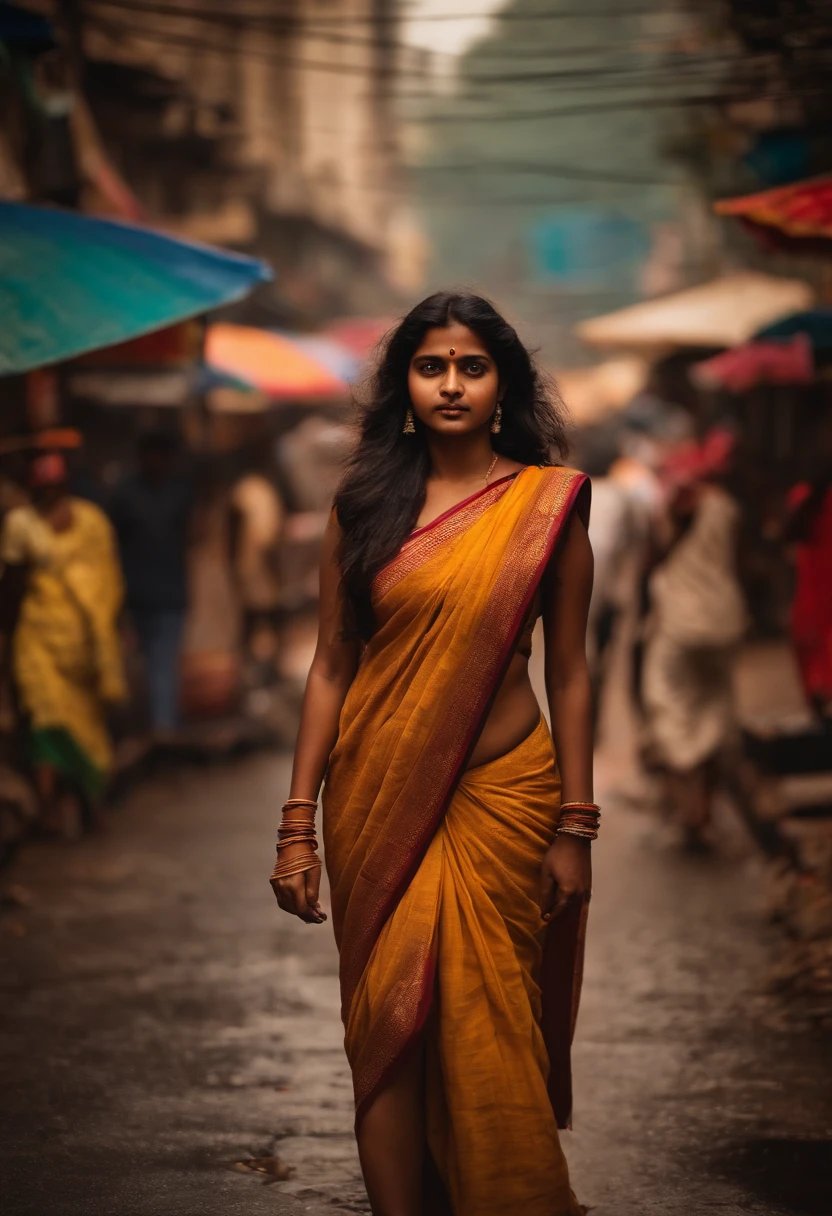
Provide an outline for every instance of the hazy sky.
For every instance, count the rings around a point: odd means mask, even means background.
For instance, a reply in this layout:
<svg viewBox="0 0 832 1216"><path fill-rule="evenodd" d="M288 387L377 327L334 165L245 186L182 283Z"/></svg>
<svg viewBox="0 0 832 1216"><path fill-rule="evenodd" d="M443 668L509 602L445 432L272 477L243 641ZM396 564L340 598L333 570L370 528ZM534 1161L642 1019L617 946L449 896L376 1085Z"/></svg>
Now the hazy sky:
<svg viewBox="0 0 832 1216"><path fill-rule="evenodd" d="M406 41L434 51L455 54L462 52L472 42L481 38L488 32L489 26L488 14L502 8L503 0L412 0L405 8L410 15L403 23L403 34ZM434 15L465 14L470 12L472 17L462 17L458 20L444 20L440 21L424 20Z"/></svg>

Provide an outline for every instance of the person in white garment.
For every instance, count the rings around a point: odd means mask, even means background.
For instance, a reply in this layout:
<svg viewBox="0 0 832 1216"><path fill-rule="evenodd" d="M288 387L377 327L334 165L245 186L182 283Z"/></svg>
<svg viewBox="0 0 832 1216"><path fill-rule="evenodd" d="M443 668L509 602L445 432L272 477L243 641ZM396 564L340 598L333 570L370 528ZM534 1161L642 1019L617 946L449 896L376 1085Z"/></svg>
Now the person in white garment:
<svg viewBox="0 0 832 1216"><path fill-rule="evenodd" d="M650 577L651 612L643 675L643 698L653 750L666 775L668 797L681 822L687 845L696 849L708 847L713 796L717 779L717 760L734 727L732 680L735 655L749 620L736 568L741 509L721 482L732 462L734 439L729 432L714 429L701 444L688 444L670 469L673 487L669 500L670 546Z"/></svg>

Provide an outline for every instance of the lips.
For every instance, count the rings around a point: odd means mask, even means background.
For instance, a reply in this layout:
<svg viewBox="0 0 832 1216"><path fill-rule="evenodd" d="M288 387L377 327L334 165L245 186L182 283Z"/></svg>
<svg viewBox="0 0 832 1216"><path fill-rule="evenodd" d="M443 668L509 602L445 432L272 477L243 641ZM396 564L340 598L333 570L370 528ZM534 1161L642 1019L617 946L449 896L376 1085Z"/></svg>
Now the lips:
<svg viewBox="0 0 832 1216"><path fill-rule="evenodd" d="M454 406L448 405L436 407L436 411L447 417L457 417L464 413L469 412L469 408L461 405L456 405Z"/></svg>

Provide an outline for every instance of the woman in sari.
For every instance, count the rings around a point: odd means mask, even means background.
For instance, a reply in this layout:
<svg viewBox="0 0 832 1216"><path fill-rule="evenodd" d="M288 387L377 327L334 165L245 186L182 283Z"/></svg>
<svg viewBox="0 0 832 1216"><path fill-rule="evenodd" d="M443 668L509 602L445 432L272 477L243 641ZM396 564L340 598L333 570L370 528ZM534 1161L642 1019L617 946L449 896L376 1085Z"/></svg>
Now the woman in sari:
<svg viewBox="0 0 832 1216"><path fill-rule="evenodd" d="M359 1156L375 1216L410 1216L447 1211L462 1216L579 1216L557 1132L570 1116L569 1048L577 1008L585 915L591 884L590 844L599 814L592 800L591 694L584 645L592 573L586 477L550 463L550 452L564 448L562 423L518 336L484 299L441 292L416 307L390 336L375 377L356 450L336 498L322 557L320 635L305 694L289 799L284 807L273 884L280 906L310 923L322 923L314 805L324 776L323 830L340 972L346 1050L353 1074ZM532 629L542 615L551 735L527 676Z"/></svg>
<svg viewBox="0 0 832 1216"><path fill-rule="evenodd" d="M122 582L112 529L105 515L94 504L68 495L65 457L56 452L40 454L31 462L29 476L32 504L15 508L6 515L0 537L0 560L4 564L3 585L10 599L16 583L20 606L12 643L12 672L27 727L27 749L41 805L41 823L46 830L74 834L79 815L89 823L111 765L112 751L106 720L106 704L121 700L126 693L116 619L122 602Z"/></svg>

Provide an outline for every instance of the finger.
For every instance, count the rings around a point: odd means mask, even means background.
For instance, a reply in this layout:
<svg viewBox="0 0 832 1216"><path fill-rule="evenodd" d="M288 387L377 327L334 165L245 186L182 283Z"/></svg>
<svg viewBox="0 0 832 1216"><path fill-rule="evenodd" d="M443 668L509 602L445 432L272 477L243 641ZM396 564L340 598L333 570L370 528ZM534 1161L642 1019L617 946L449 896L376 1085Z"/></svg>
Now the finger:
<svg viewBox="0 0 832 1216"><path fill-rule="evenodd" d="M324 913L319 900L319 895L321 872L321 867L316 867L311 870L306 872L306 899L308 908L316 914L316 919L318 923L326 920L326 914Z"/></svg>
<svg viewBox="0 0 832 1216"><path fill-rule="evenodd" d="M295 885L295 879L291 878L278 879L281 896L281 906L290 914L297 915L297 903Z"/></svg>
<svg viewBox="0 0 832 1216"><path fill-rule="evenodd" d="M308 906L306 892L306 873L302 872L292 878L293 885L292 889L293 893L294 906L293 911L299 918L308 923L316 918L316 913Z"/></svg>
<svg viewBox="0 0 832 1216"><path fill-rule="evenodd" d="M558 916L568 907L572 900L572 893L558 887L551 907L544 914L543 919L548 922L554 919Z"/></svg>
<svg viewBox="0 0 832 1216"><path fill-rule="evenodd" d="M278 905L282 910L286 910L283 895L281 880L276 878L271 878L270 884L275 895Z"/></svg>

